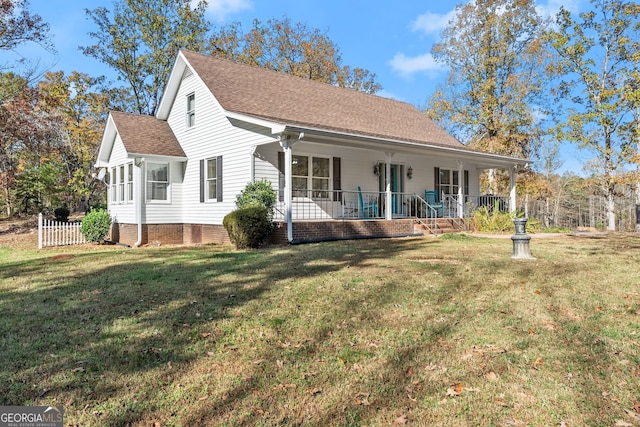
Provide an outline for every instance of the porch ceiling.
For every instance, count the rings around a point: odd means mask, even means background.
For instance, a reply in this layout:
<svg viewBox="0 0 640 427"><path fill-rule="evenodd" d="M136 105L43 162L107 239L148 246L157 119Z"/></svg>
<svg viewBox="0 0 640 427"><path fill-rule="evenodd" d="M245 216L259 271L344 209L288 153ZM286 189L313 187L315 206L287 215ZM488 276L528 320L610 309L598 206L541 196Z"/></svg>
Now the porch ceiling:
<svg viewBox="0 0 640 427"><path fill-rule="evenodd" d="M286 126L286 132L304 133L303 141L307 142L383 152L399 152L432 157L453 158L466 162L471 162L481 169L504 169L516 166L524 167L533 162L529 159L517 158L478 151L470 149L463 145L459 148L446 146L421 144L402 141L368 137L357 135L341 134L320 130Z"/></svg>

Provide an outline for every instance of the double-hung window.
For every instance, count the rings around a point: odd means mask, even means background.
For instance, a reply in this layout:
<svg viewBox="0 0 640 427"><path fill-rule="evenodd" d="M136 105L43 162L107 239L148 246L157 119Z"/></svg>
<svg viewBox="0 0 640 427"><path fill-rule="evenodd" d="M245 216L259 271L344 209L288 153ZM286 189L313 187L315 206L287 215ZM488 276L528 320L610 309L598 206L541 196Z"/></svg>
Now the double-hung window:
<svg viewBox="0 0 640 427"><path fill-rule="evenodd" d="M218 202L223 202L223 193L222 182L223 178L222 167L223 169L222 155L210 158L200 160L200 201L201 203L213 201Z"/></svg>
<svg viewBox="0 0 640 427"><path fill-rule="evenodd" d="M211 158L206 160L206 178L205 176L206 198L208 200L213 200L217 199L217 158Z"/></svg>
<svg viewBox="0 0 640 427"><path fill-rule="evenodd" d="M128 163L126 166L127 171L126 174L126 201L128 202L132 202L133 200L133 163Z"/></svg>
<svg viewBox="0 0 640 427"><path fill-rule="evenodd" d="M192 94L187 95L186 102L186 124L187 128L191 128L195 126L195 93L190 93Z"/></svg>
<svg viewBox="0 0 640 427"><path fill-rule="evenodd" d="M119 193L118 199L120 203L123 203L125 198L125 168L124 164L119 166L118 179L118 195Z"/></svg>
<svg viewBox="0 0 640 427"><path fill-rule="evenodd" d="M330 186L330 158L308 156L292 155L292 188L294 197L328 198Z"/></svg>
<svg viewBox="0 0 640 427"><path fill-rule="evenodd" d="M169 163L154 163L150 162L146 164L146 200L151 201L168 201L169 189Z"/></svg>
<svg viewBox="0 0 640 427"><path fill-rule="evenodd" d="M118 201L117 194L117 169L113 166L110 170L110 182L111 198L111 202L115 202L114 203Z"/></svg>

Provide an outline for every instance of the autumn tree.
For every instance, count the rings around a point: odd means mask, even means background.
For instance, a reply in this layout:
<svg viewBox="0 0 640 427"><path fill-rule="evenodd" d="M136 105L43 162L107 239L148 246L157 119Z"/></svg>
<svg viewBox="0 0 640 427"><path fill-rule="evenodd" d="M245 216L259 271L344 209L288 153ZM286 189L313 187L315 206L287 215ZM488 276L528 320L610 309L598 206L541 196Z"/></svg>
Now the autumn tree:
<svg viewBox="0 0 640 427"><path fill-rule="evenodd" d="M232 23L223 26L211 36L205 48L212 55L305 78L373 94L381 89L381 85L375 81L376 75L363 68L353 68L343 65L339 49L326 33L318 29L310 28L304 23L293 23L286 17L282 19L271 19L265 24L256 19L250 31L244 34L240 23Z"/></svg>
<svg viewBox="0 0 640 427"><path fill-rule="evenodd" d="M3 83L2 88L10 88L14 92L0 104L0 172L0 181L3 190L2 201L9 216L13 214L15 207L19 211L23 208L39 207L38 203L33 203L33 199L42 200L37 197L30 197L21 201L15 201L15 188L19 184L22 174L47 163L55 161L60 145L59 133L61 128L61 123L55 115L48 114L41 101L40 94L36 87L29 85L25 78L11 73L4 73L0 78ZM39 175L31 173L32 177ZM31 188L25 185L25 189Z"/></svg>
<svg viewBox="0 0 640 427"><path fill-rule="evenodd" d="M607 201L607 230L615 230L615 203L616 187L624 165L628 165L635 152L637 119L634 114L637 108L638 66L640 48L637 36L640 7L637 3L620 0L591 0L593 10L574 16L563 7L557 16L554 31L550 33L549 39L558 58L552 70L558 77L559 83L556 88L558 97L566 114L565 119L558 129L558 139L574 142L580 147L590 149L596 156L595 160L600 168L600 183Z"/></svg>
<svg viewBox="0 0 640 427"><path fill-rule="evenodd" d="M47 50L53 51L53 45L49 36L49 26L39 15L31 13L28 8L29 4L27 0L0 0L0 51L13 51L20 46L29 42L33 42L38 44ZM0 71L9 69L15 66L6 64L0 64Z"/></svg>
<svg viewBox="0 0 640 427"><path fill-rule="evenodd" d="M64 183L64 200L72 208L79 208L80 201L91 199L97 191L102 190L100 182L91 177L94 171L93 164L98 150L107 113L112 106L111 90L105 87L103 77L92 77L84 73L75 71L66 77L63 72L48 72L39 86L43 105L48 114L58 116L62 127L59 133L61 140L61 148L59 152L59 159L62 166L59 180Z"/></svg>
<svg viewBox="0 0 640 427"><path fill-rule="evenodd" d="M544 131L540 119L545 117L544 92L545 84L544 65L547 58L542 37L546 28L546 22L537 14L534 0L478 0L457 6L455 16L432 49L435 60L449 68L449 75L445 84L438 88L428 102L427 114L460 140L472 147L494 153L522 157L531 157L540 145Z"/></svg>
<svg viewBox="0 0 640 427"><path fill-rule="evenodd" d="M169 75L178 50L182 48L199 51L203 44L209 25L205 18L206 1L176 0L117 0L112 11L104 7L85 11L94 22L98 29L89 33L95 42L92 46L80 47L83 53L99 60L116 71L119 80L124 81L131 96L132 104L128 109L141 114L155 114L165 85Z"/></svg>

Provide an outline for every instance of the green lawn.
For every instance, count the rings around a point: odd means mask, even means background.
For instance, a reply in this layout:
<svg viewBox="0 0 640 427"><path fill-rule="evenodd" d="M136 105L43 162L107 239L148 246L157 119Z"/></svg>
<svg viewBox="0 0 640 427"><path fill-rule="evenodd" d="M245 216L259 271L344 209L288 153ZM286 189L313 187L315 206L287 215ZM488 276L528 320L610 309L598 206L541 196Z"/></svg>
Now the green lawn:
<svg viewBox="0 0 640 427"><path fill-rule="evenodd" d="M534 261L512 260L510 239L465 238L361 240L271 248L252 252L216 246L129 249L91 246L41 250L0 247L0 405L63 405L66 425L184 425L298 425L313 426L402 425L593 426L640 425L640 237L614 233L603 238L561 237L531 240Z"/></svg>

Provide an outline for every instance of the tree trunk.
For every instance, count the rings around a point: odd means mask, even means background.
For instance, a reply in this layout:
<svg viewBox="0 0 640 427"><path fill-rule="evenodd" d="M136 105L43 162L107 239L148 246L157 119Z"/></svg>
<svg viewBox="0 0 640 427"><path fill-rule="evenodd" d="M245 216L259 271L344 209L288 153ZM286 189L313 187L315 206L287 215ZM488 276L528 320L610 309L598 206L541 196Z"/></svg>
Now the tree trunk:
<svg viewBox="0 0 640 427"><path fill-rule="evenodd" d="M607 231L616 231L615 216L615 209L614 196L612 191L609 191L607 195L607 206L606 210L607 218Z"/></svg>

